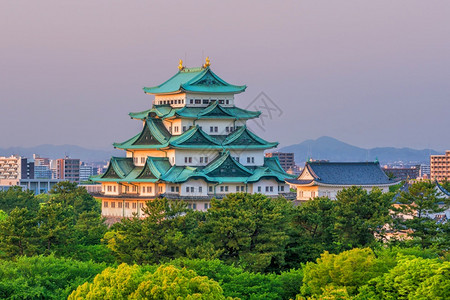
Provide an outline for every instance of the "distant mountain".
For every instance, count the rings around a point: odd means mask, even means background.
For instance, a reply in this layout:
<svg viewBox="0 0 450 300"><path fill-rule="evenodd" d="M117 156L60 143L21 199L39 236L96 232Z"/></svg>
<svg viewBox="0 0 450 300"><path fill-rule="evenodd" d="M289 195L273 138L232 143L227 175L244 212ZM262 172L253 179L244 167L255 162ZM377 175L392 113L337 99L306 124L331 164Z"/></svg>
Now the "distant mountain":
<svg viewBox="0 0 450 300"><path fill-rule="evenodd" d="M407 148L379 147L370 149L366 149L358 147L345 143L333 138L324 136L314 140L307 140L301 143L284 147L278 150L280 152L294 152L297 165L308 160L308 158L329 160L332 161L373 161L377 159L383 164L399 162L410 163L424 163L429 162L429 155L438 154L442 153L430 149L418 150Z"/></svg>
<svg viewBox="0 0 450 300"><path fill-rule="evenodd" d="M66 155L72 158L78 158L82 161L87 162L97 162L107 160L112 156L124 156L124 153L125 152L113 149L111 151L87 149L85 148L73 145L54 145L46 144L33 147L20 147L0 148L0 156L18 155L29 158L33 158L33 154L37 154L42 157L46 157L54 159L60 158L64 158Z"/></svg>

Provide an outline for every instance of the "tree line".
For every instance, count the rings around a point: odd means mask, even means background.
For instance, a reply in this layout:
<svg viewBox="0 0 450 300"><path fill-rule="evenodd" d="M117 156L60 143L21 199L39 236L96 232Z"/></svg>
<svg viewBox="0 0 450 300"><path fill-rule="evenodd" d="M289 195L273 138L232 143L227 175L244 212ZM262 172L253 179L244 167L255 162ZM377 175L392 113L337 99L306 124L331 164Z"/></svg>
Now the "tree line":
<svg viewBox="0 0 450 300"><path fill-rule="evenodd" d="M137 298L162 299L168 295L178 295L183 298L194 295L193 299L218 299L224 297L247 299L313 299L327 297L331 299L375 299L388 297L381 294L396 268L407 270L415 264L429 264L434 272L424 276L438 282L448 277L448 264L449 232L448 223L438 223L428 217L432 213L441 213L449 204L445 198L441 198L432 182L418 182L402 193L395 189L386 194L376 189L369 192L357 187L341 190L334 201L324 197L315 198L298 206L283 198L272 199L260 194L235 193L220 200L212 200L210 209L205 212L190 210L184 202L161 199L149 201L143 211L147 217L143 219L137 217L125 219L108 228L101 216L99 202L74 184L66 182L55 186L48 195L35 196L30 192L15 188L0 193L0 262L0 289L0 298L43 299L61 299L69 296L73 299L132 299ZM45 287L38 279L28 283L21 272L37 275L38 269L23 271L27 260L34 260L44 269L72 264L58 281L61 286ZM1 282L11 276L31 287L25 290L16 285L8 285ZM442 293L438 291L430 291L416 282L414 289L427 293ZM403 232L401 239L391 232ZM363 294L371 294L372 298L361 298ZM43 273L50 277L60 275Z"/></svg>

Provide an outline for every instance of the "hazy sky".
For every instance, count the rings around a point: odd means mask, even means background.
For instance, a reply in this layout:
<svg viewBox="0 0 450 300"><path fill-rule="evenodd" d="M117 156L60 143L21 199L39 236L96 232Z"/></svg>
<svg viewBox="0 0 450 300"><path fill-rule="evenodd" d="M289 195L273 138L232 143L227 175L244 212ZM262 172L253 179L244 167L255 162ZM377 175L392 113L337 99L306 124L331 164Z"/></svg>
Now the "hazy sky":
<svg viewBox="0 0 450 300"><path fill-rule="evenodd" d="M128 119L128 112L144 110L150 107L153 96L143 94L142 87L160 84L177 72L178 59L182 58L188 67L201 66L206 55L210 57L213 71L230 83L248 85L247 92L236 96L236 104L246 108L262 91L281 109L260 127L249 125L265 139L287 145L327 135L361 147L387 146L442 149L450 149L450 1L379 0L375 1L160 1L0 1L0 147L52 144L74 144L86 147L106 149L114 142L121 142L136 134L141 127L140 122Z"/></svg>

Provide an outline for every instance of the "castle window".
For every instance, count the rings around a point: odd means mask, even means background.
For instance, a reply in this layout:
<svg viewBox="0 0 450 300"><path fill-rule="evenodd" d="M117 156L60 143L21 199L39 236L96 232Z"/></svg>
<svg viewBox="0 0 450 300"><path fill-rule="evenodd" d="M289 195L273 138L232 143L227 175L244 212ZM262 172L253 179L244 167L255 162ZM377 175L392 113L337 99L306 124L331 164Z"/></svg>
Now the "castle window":
<svg viewBox="0 0 450 300"><path fill-rule="evenodd" d="M201 99L195 99L195 104L201 104Z"/></svg>
<svg viewBox="0 0 450 300"><path fill-rule="evenodd" d="M176 189L176 192L179 192L179 187L177 185Z"/></svg>
<svg viewBox="0 0 450 300"><path fill-rule="evenodd" d="M258 192L261 192L261 186L258 186Z"/></svg>
<svg viewBox="0 0 450 300"><path fill-rule="evenodd" d="M218 130L218 127L216 127L218 126L214 127L214 130L217 134Z"/></svg>
<svg viewBox="0 0 450 300"><path fill-rule="evenodd" d="M184 133L187 129L186 126L183 126L183 131Z"/></svg>
<svg viewBox="0 0 450 300"><path fill-rule="evenodd" d="M210 132L213 132L214 127L212 125L210 128Z"/></svg>
<svg viewBox="0 0 450 300"><path fill-rule="evenodd" d="M195 211L197 207L196 203L193 203L192 206Z"/></svg>
<svg viewBox="0 0 450 300"><path fill-rule="evenodd" d="M203 192L202 191L202 187L199 187L199 193Z"/></svg>
<svg viewBox="0 0 450 300"><path fill-rule="evenodd" d="M175 192L175 190L174 186L171 186L171 192Z"/></svg>
<svg viewBox="0 0 450 300"><path fill-rule="evenodd" d="M224 100L222 99L220 99L219 102L219 104L224 104Z"/></svg>
<svg viewBox="0 0 450 300"><path fill-rule="evenodd" d="M193 192L194 194L194 187L192 187L190 189L192 194Z"/></svg>
<svg viewBox="0 0 450 300"><path fill-rule="evenodd" d="M129 209L129 202L125 202L125 208Z"/></svg>
<svg viewBox="0 0 450 300"><path fill-rule="evenodd" d="M204 203L204 209L208 209L208 203Z"/></svg>
<svg viewBox="0 0 450 300"><path fill-rule="evenodd" d="M105 201L104 203L104 207L107 208L108 208L108 202Z"/></svg>
<svg viewBox="0 0 450 300"><path fill-rule="evenodd" d="M118 208L122 208L122 202L118 202Z"/></svg>
<svg viewBox="0 0 450 300"><path fill-rule="evenodd" d="M213 191L213 187L211 186L209 186L209 192L212 193Z"/></svg>
<svg viewBox="0 0 450 300"><path fill-rule="evenodd" d="M195 100L191 99L190 100L190 104L193 104L193 101Z"/></svg>
<svg viewBox="0 0 450 300"><path fill-rule="evenodd" d="M132 203L132 208L135 209L137 208L137 203Z"/></svg>
<svg viewBox="0 0 450 300"><path fill-rule="evenodd" d="M205 163L208 163L208 157L205 157Z"/></svg>
<svg viewBox="0 0 450 300"><path fill-rule="evenodd" d="M186 187L186 192L189 193L189 189L190 191L189 187Z"/></svg>
<svg viewBox="0 0 450 300"><path fill-rule="evenodd" d="M111 208L115 208L115 202L111 202Z"/></svg>
<svg viewBox="0 0 450 300"><path fill-rule="evenodd" d="M229 104L229 100L226 100L226 104L228 105Z"/></svg>
<svg viewBox="0 0 450 300"><path fill-rule="evenodd" d="M149 186L147 188L147 193L151 193L152 192L152 188L153 187Z"/></svg>
<svg viewBox="0 0 450 300"><path fill-rule="evenodd" d="M207 99L203 99L203 104L208 104L209 102L209 100Z"/></svg>

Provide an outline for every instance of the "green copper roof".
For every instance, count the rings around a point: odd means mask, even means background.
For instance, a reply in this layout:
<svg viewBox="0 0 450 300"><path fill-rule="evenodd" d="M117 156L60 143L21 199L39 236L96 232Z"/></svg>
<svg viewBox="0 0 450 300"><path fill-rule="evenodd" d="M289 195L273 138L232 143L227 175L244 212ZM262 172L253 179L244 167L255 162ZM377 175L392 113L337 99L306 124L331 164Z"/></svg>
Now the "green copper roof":
<svg viewBox="0 0 450 300"><path fill-rule="evenodd" d="M229 151L224 151L208 165L203 167L177 166L171 166L168 158L154 157L148 157L144 166L136 167L132 165L132 158L112 158L108 169L104 175L91 177L91 181L100 182L155 182L159 181L173 183L182 183L190 179L202 179L208 182L215 183L238 182L247 183L257 182L263 178L274 179L279 182L283 182L287 179L295 178L295 176L285 173L281 167L277 157L265 158L263 166L255 167L247 167L241 164L232 157ZM110 169L119 171L115 173L110 171Z"/></svg>
<svg viewBox="0 0 450 300"><path fill-rule="evenodd" d="M145 93L152 94L170 94L182 92L211 93L217 93L221 94L226 93L236 94L245 91L246 87L245 85L241 86L233 85L226 82L219 77L208 67L204 68L184 68L168 80L160 85L152 87L144 87L143 89Z"/></svg>
<svg viewBox="0 0 450 300"><path fill-rule="evenodd" d="M241 119L245 120L260 117L258 116L262 113L258 111L251 111L239 108L235 106L230 107L222 106L216 101L212 101L207 107L192 107L186 106L179 108L172 108L169 104L159 105L154 105L152 109L139 112L133 112L129 113L131 118L136 119L143 120L154 114L158 117L163 119L181 117L179 118L200 119L212 118L217 119Z"/></svg>
<svg viewBox="0 0 450 300"><path fill-rule="evenodd" d="M185 132L180 135L172 135L168 132L160 119L147 118L144 127L140 133L128 140L122 143L113 143L114 147L120 149L206 149L211 150L234 149L267 149L276 147L279 144L275 142L267 142L253 133L245 126L239 128L227 136L216 136L205 133L198 125L192 126Z"/></svg>

